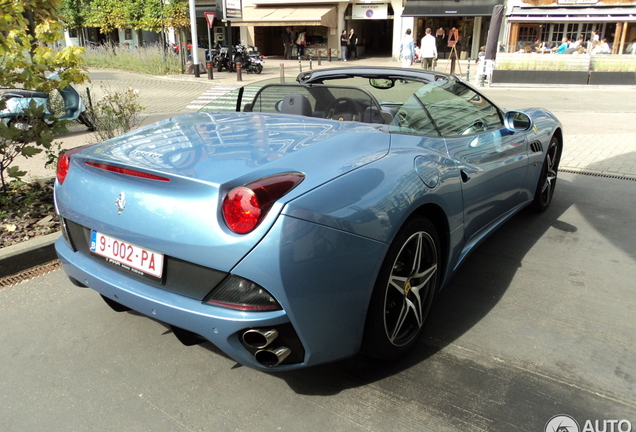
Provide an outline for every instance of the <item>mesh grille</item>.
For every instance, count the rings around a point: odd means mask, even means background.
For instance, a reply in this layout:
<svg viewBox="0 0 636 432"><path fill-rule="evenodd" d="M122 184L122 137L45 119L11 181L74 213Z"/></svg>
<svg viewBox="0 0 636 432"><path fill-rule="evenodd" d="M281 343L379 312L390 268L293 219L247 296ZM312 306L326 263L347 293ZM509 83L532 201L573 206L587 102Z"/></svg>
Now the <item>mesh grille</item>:
<svg viewBox="0 0 636 432"><path fill-rule="evenodd" d="M25 270L14 275L11 275L0 279L0 289L6 288L20 283L46 274L59 269L62 266L58 260L55 260L26 270Z"/></svg>
<svg viewBox="0 0 636 432"><path fill-rule="evenodd" d="M624 180L636 181L636 176L624 175L615 175L603 173L588 172L582 171L563 169L559 169L559 172L563 173L574 174L606 178Z"/></svg>

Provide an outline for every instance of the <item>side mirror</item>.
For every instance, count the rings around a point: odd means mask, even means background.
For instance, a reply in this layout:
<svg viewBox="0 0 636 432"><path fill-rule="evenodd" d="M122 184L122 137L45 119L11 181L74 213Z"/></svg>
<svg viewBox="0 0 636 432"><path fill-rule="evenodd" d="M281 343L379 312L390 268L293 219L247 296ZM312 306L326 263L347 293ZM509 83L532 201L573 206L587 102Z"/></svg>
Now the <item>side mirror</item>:
<svg viewBox="0 0 636 432"><path fill-rule="evenodd" d="M516 111L509 111L504 114L504 122L507 129L514 131L525 131L530 130L533 124L531 118L526 114L522 112Z"/></svg>

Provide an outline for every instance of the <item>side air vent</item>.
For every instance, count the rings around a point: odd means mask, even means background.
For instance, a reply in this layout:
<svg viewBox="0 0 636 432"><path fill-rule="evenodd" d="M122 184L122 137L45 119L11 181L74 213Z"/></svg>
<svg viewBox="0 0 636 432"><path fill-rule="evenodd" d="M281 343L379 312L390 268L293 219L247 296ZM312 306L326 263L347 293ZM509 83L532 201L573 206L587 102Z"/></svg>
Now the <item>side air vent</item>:
<svg viewBox="0 0 636 432"><path fill-rule="evenodd" d="M540 142L538 141L534 141L530 143L530 147L531 151L535 153L539 153L543 152L543 150Z"/></svg>

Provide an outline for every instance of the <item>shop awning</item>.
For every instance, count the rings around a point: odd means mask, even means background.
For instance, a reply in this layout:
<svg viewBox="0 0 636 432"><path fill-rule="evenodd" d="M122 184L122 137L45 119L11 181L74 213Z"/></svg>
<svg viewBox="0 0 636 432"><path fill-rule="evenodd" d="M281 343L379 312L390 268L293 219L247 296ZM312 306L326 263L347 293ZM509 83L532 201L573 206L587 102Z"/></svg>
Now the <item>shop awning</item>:
<svg viewBox="0 0 636 432"><path fill-rule="evenodd" d="M552 22L636 22L636 6L631 7L583 7L579 8L573 7L513 7L507 17L509 22L539 22L543 23Z"/></svg>
<svg viewBox="0 0 636 432"><path fill-rule="evenodd" d="M401 16L414 17L428 17L451 16L490 16L495 5L503 4L503 0L411 0L407 0L406 5Z"/></svg>
<svg viewBox="0 0 636 432"><path fill-rule="evenodd" d="M311 6L285 6L271 7L247 6L243 8L243 21L232 21L232 26L316 26L337 27L337 7L333 5L320 5L316 4Z"/></svg>

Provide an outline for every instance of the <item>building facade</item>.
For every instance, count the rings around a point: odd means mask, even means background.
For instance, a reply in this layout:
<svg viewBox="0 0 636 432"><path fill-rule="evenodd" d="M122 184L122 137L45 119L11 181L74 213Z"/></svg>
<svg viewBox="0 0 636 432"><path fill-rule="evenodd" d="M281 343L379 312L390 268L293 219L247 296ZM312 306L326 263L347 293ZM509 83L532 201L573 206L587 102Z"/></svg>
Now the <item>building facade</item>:
<svg viewBox="0 0 636 432"><path fill-rule="evenodd" d="M586 42L593 38L592 32L596 33L600 39L606 38L612 50L612 54L626 54L627 46L636 39L636 2L624 0L509 0L507 6L504 36L507 52L515 52L522 50L524 46L538 39L553 46L558 45L564 36L574 41L582 36Z"/></svg>

